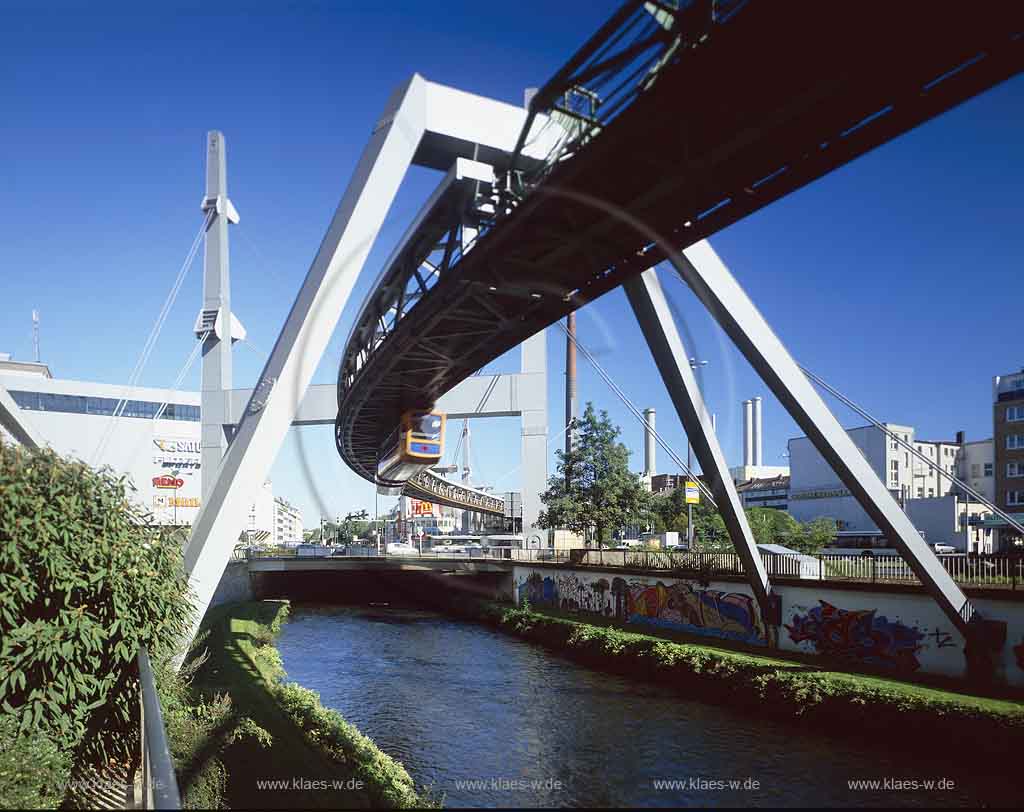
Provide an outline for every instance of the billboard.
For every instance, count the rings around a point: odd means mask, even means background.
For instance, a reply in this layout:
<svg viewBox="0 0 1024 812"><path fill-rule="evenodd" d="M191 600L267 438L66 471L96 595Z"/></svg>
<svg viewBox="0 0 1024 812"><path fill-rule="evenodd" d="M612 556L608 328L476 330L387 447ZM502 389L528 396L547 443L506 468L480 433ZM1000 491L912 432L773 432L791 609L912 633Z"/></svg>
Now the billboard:
<svg viewBox="0 0 1024 812"><path fill-rule="evenodd" d="M416 499L412 499L411 502L412 515L414 516L434 517L434 507L433 503Z"/></svg>

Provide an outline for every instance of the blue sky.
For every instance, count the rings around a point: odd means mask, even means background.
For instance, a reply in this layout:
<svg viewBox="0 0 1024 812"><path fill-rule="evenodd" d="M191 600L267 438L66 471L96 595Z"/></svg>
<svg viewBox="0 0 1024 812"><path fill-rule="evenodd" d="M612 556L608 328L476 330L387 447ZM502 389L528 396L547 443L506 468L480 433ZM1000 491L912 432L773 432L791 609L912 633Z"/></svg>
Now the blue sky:
<svg viewBox="0 0 1024 812"><path fill-rule="evenodd" d="M243 221L231 231L233 309L249 330L250 344L235 346L235 386L252 385L264 362L388 94L415 70L429 79L518 104L526 87L542 84L616 7L605 0L583 3L503 5L392 3L383 10L370 3L168 3L159 5L67 2L6 4L0 35L0 146L0 275L4 281L0 350L31 358L31 309L42 311L42 356L58 377L125 383L200 223L205 131L219 128L227 137L230 193ZM798 360L883 419L916 427L923 438L950 438L962 428L972 440L991 436L990 377L1024 367L1021 308L1024 84L1019 76L723 231L711 241ZM783 464L787 438L801 433L685 288L665 274L662 280L703 359L705 396L719 416L720 438L731 465L741 462L741 400L758 395L765 397L765 463ZM579 314L580 337L639 407L656 407L660 432L683 455L686 442L622 293L616 290ZM320 515L374 506L373 486L347 471L335 453L329 428L293 429L271 473L276 492L299 504L309 525ZM332 382L352 319L380 263L439 176L416 169L405 182L315 380ZM201 263L194 265L140 382L169 387L192 348L192 326L201 298ZM504 489L517 488L518 421L503 419L474 424L474 466L480 478ZM641 429L581 358L579 396L609 410L641 468ZM556 327L549 331L551 471L561 425L564 341ZM490 369L513 372L519 364L515 354L496 361ZM845 426L864 422L840 406L833 407ZM198 366L184 384L198 389ZM660 451L660 470L675 470Z"/></svg>

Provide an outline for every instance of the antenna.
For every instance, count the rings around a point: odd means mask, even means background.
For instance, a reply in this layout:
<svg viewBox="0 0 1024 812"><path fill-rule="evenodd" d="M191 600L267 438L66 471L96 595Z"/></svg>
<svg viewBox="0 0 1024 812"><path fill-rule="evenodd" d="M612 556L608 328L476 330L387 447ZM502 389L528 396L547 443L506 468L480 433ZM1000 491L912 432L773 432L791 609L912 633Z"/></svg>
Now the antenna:
<svg viewBox="0 0 1024 812"><path fill-rule="evenodd" d="M34 359L36 363L40 362L39 328L39 311L34 308L32 312L33 330Z"/></svg>

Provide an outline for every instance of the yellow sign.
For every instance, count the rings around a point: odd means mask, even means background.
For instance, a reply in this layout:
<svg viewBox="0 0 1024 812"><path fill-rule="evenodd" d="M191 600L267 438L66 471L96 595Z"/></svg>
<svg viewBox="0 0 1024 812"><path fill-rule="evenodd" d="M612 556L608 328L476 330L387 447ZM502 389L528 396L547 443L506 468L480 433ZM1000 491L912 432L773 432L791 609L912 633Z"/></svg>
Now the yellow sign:
<svg viewBox="0 0 1024 812"><path fill-rule="evenodd" d="M685 500L686 504L700 504L700 493L697 483L692 481L687 481L685 484Z"/></svg>
<svg viewBox="0 0 1024 812"><path fill-rule="evenodd" d="M411 499L412 513L415 516L433 517L433 503L415 499Z"/></svg>

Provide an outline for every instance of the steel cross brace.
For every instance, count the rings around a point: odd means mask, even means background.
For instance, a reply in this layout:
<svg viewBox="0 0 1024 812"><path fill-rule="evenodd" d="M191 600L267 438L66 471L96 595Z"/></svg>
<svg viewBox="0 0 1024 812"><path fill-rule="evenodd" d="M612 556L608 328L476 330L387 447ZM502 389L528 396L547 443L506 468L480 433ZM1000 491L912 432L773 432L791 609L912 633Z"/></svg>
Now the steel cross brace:
<svg viewBox="0 0 1024 812"><path fill-rule="evenodd" d="M886 537L895 544L908 564L956 628L969 639L976 628L968 626L975 612L968 599L936 557L861 452L818 394L746 293L705 239L683 251L670 254L669 258L676 270L719 324Z"/></svg>
<svg viewBox="0 0 1024 812"><path fill-rule="evenodd" d="M739 498L698 385L655 270L652 268L624 283L624 289L703 472L710 480L710 487L759 606L766 626L778 626L780 622L777 599L773 596L767 572L758 550L743 507ZM774 643L774 634L768 638Z"/></svg>

